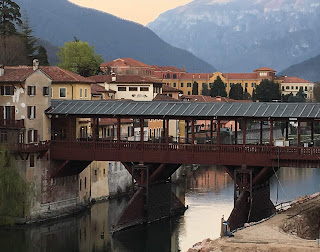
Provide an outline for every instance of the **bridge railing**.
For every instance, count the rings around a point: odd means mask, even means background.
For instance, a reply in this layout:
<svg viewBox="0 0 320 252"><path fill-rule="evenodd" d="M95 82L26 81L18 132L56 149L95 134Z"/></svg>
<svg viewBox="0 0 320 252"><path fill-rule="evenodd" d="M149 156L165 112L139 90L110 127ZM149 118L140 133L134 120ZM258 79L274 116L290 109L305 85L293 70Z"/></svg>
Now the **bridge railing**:
<svg viewBox="0 0 320 252"><path fill-rule="evenodd" d="M52 141L51 146L57 149L54 150L61 150L67 148L92 151L95 150L110 150L141 151L150 152L148 151L171 152L188 152L230 154L238 154L267 155L273 158L282 158L299 159L304 157L307 158L317 158L320 154L320 147L282 147L270 146L248 145L220 145L220 146L209 144L195 144L163 143L157 143L125 141L118 142L116 141L98 141L74 142Z"/></svg>

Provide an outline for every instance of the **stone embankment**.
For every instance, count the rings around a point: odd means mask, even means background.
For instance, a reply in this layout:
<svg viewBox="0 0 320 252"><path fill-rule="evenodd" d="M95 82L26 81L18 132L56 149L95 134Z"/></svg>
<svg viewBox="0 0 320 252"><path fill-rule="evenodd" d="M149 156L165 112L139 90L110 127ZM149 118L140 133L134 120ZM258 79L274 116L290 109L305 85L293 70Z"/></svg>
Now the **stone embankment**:
<svg viewBox="0 0 320 252"><path fill-rule="evenodd" d="M225 237L214 240L207 239L194 245L187 252L246 252L250 251L265 252L298 252L302 251L306 252L311 251L320 251L320 247L315 240L319 238L320 212L320 194L318 193L313 195L301 197L291 203L289 208L284 211L280 211L273 217L259 224L247 225L248 227L234 233L234 237Z"/></svg>

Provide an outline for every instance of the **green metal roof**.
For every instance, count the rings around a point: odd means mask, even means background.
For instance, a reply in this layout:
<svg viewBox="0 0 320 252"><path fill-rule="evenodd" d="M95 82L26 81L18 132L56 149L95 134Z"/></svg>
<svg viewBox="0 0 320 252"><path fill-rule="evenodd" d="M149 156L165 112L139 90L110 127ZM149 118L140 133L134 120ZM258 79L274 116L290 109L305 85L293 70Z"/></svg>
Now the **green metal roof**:
<svg viewBox="0 0 320 252"><path fill-rule="evenodd" d="M114 101L106 100L93 101L89 100L52 100L52 106L47 110L46 114L59 115L71 115L84 117L86 116L113 117L117 116L126 117L137 117L141 116L151 118L158 118L162 117L171 118L197 117L201 118L211 117L229 118L231 117L238 118L244 117L251 118L311 118L315 119L320 118L320 103L280 103L250 102L186 102L164 101L150 101L146 102L138 101L118 100Z"/></svg>

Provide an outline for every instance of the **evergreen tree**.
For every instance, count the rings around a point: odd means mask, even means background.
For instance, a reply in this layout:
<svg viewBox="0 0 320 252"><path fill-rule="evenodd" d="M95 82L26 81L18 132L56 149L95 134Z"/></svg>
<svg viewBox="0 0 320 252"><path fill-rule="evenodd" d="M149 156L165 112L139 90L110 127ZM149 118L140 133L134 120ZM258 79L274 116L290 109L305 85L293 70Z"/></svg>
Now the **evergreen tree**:
<svg viewBox="0 0 320 252"><path fill-rule="evenodd" d="M19 5L14 2L10 0L0 0L0 35L10 35L17 34L16 26L14 25L22 25L20 9Z"/></svg>
<svg viewBox="0 0 320 252"><path fill-rule="evenodd" d="M233 84L231 88L229 94L229 98L237 100L243 100L243 89L241 85L242 84Z"/></svg>
<svg viewBox="0 0 320 252"><path fill-rule="evenodd" d="M27 53L27 56L31 65L34 58L35 60L35 54L38 48L37 49L36 43L37 39L32 35L33 31L29 24L29 20L27 16L26 17L24 21L21 26L22 30L21 34L25 41Z"/></svg>
<svg viewBox="0 0 320 252"><path fill-rule="evenodd" d="M208 88L208 84L206 83L202 83L202 89L201 94L206 96L210 96L210 90Z"/></svg>
<svg viewBox="0 0 320 252"><path fill-rule="evenodd" d="M47 50L41 45L37 47L37 50L38 52L34 58L38 59L40 64L40 65L45 66L49 66L49 63L47 54Z"/></svg>
<svg viewBox="0 0 320 252"><path fill-rule="evenodd" d="M252 97L248 92L246 87L244 92L243 99L246 100L252 100Z"/></svg>
<svg viewBox="0 0 320 252"><path fill-rule="evenodd" d="M199 94L198 91L198 84L195 80L193 83L192 90L192 95L198 95Z"/></svg>
<svg viewBox="0 0 320 252"><path fill-rule="evenodd" d="M227 93L226 90L225 85L221 79L219 75L217 78L210 87L210 96L213 97L219 96L223 97L227 97Z"/></svg>
<svg viewBox="0 0 320 252"><path fill-rule="evenodd" d="M275 100L279 100L281 99L281 95L280 91L279 84L274 82L267 79L265 79L261 81L261 83L257 86L256 91L256 99L260 101L261 102L270 102Z"/></svg>

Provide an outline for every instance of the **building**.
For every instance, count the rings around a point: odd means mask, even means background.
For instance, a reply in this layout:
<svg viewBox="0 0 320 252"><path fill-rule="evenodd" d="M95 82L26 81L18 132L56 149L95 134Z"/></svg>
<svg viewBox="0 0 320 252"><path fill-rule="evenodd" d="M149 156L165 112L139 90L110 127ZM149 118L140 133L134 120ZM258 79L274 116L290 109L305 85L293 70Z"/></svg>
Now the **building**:
<svg viewBox="0 0 320 252"><path fill-rule="evenodd" d="M314 83L308 81L298 77L289 77L285 76L280 84L281 92L282 95L287 95L291 94L295 95L300 91L298 90L302 89L306 96L306 99L310 101L314 100L313 99L313 93Z"/></svg>
<svg viewBox="0 0 320 252"><path fill-rule="evenodd" d="M105 88L105 92L111 92L115 91L112 96L112 99L123 99L145 101L150 101L154 99L158 93L162 93L162 82L156 78L136 75L122 75L111 74L107 75L98 75L87 78L94 81L100 86ZM100 91L101 94L104 93ZM97 92L97 89L94 91ZM96 88L96 86L93 87Z"/></svg>
<svg viewBox="0 0 320 252"><path fill-rule="evenodd" d="M154 69L153 67L139 61L129 58L119 58L112 61L107 62L102 64L100 68L105 74L110 74L111 72L115 73L119 75L131 75L150 76L154 76Z"/></svg>

